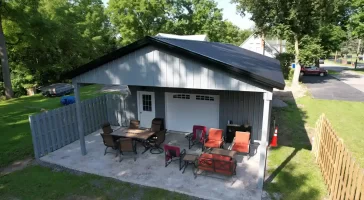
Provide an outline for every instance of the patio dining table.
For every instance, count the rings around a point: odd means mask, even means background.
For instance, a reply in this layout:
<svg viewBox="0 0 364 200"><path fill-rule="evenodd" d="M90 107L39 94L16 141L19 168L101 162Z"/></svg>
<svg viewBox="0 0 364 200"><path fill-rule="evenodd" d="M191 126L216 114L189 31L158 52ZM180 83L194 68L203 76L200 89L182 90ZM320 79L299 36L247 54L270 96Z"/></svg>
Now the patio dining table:
<svg viewBox="0 0 364 200"><path fill-rule="evenodd" d="M110 134L117 137L131 138L141 142L145 149L142 153L144 153L151 148L148 142L148 139L155 135L155 132L144 129L130 129L127 127L122 127L114 131Z"/></svg>

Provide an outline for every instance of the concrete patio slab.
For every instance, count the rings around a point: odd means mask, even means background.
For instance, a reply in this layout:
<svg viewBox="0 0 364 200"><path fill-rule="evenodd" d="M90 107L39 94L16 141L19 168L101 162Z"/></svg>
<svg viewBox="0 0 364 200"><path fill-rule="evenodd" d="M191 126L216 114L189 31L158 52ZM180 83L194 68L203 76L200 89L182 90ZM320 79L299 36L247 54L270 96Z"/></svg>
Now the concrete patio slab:
<svg viewBox="0 0 364 200"><path fill-rule="evenodd" d="M112 154L103 155L104 151L104 146L100 134L101 130L93 133L85 137L87 151L87 155L82 156L80 152L80 145L78 140L64 147L41 158L42 161L58 165L72 169L102 176L115 178L124 181L147 186L160 188L206 199L242 199L250 200L261 199L262 191L257 188L259 157L256 155L251 157L240 155L236 157L238 163L236 176L230 177L209 173L204 173L204 176L200 175L195 179L193 173L192 166L188 167L183 175L179 168L179 162L175 161L165 168L164 154L151 154L148 150L145 154L141 154L144 148L138 144L138 153L136 162L132 157L127 156L119 163L119 158ZM171 133L167 133L165 144L167 143L181 147L181 150L185 148L188 154L201 154L201 147L197 145L188 150L188 142L184 137L186 136L181 133Z"/></svg>

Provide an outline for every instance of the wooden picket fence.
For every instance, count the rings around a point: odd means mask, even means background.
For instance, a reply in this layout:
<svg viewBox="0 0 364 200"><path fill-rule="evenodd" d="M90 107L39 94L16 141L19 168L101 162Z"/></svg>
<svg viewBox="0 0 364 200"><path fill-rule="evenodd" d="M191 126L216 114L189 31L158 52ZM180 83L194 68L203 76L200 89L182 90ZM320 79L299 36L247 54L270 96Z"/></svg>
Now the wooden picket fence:
<svg viewBox="0 0 364 200"><path fill-rule="evenodd" d="M329 195L331 200L364 200L364 171L355 160L344 144L342 140L338 137L329 121L323 113L320 117L316 124L316 130L312 150L315 156L317 162L321 170L324 179L327 186Z"/></svg>

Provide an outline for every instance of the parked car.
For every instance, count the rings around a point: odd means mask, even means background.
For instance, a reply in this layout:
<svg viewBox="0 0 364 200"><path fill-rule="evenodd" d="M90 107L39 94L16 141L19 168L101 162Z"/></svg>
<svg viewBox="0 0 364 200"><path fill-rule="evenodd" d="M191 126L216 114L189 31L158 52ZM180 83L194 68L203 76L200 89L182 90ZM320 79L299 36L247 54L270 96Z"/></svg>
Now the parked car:
<svg viewBox="0 0 364 200"><path fill-rule="evenodd" d="M328 71L322 68L314 66L303 66L302 65L300 74L301 76L306 75L313 75L326 76L328 73Z"/></svg>
<svg viewBox="0 0 364 200"><path fill-rule="evenodd" d="M48 97L53 96L61 96L65 95L70 94L72 93L74 89L72 85L71 84L61 83L57 83L48 86L39 88L39 90L41 90L43 95Z"/></svg>
<svg viewBox="0 0 364 200"><path fill-rule="evenodd" d="M326 59L320 58L319 60L319 64L324 64L325 60Z"/></svg>

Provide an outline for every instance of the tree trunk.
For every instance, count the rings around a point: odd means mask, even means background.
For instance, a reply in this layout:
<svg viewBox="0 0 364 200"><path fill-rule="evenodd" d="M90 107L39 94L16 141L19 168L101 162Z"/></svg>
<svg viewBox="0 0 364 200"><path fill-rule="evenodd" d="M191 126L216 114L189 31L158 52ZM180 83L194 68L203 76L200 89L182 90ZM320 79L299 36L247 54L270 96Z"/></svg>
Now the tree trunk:
<svg viewBox="0 0 364 200"><path fill-rule="evenodd" d="M282 39L279 39L279 53L282 53Z"/></svg>
<svg viewBox="0 0 364 200"><path fill-rule="evenodd" d="M299 42L297 34L294 38L295 40L295 66L293 78L292 82L292 86L298 86L300 73L301 68L299 64Z"/></svg>
<svg viewBox="0 0 364 200"><path fill-rule="evenodd" d="M14 97L12 86L10 77L10 73L8 59L6 45L5 38L2 27L2 22L1 13L0 15L0 55L2 70L3 79L4 83L5 93L6 99L10 99Z"/></svg>
<svg viewBox="0 0 364 200"><path fill-rule="evenodd" d="M316 60L315 61L315 66L319 68L320 66L320 60L318 59Z"/></svg>
<svg viewBox="0 0 364 200"><path fill-rule="evenodd" d="M265 37L264 32L261 36L262 51L262 55L265 55Z"/></svg>
<svg viewBox="0 0 364 200"><path fill-rule="evenodd" d="M355 70L357 67L358 58L360 51L361 39L359 39L358 43L358 47L356 56L355 65Z"/></svg>
<svg viewBox="0 0 364 200"><path fill-rule="evenodd" d="M336 64L337 60L338 51L336 51L335 56L335 62Z"/></svg>

